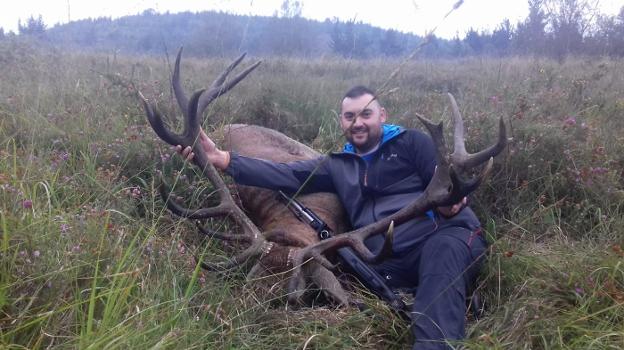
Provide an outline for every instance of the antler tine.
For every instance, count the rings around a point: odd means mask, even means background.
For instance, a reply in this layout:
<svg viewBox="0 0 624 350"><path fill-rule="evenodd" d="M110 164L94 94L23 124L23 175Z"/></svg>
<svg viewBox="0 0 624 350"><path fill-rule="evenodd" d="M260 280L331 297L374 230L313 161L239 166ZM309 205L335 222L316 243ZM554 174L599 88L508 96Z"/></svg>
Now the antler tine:
<svg viewBox="0 0 624 350"><path fill-rule="evenodd" d="M152 127L158 136L163 140L171 145L183 144L184 141L180 136L171 132L165 125L162 119L162 115L158 111L154 109L145 97L139 91L139 95L142 100L149 122Z"/></svg>
<svg viewBox="0 0 624 350"><path fill-rule="evenodd" d="M456 102L452 94L448 93L452 109L454 128L454 151L451 155L451 158L455 167L457 167L459 171L463 172L485 162L490 158L500 153L505 148L507 143L506 129L502 116L499 120L499 136L497 142L493 145L479 152L472 154L468 153L465 148L464 127L463 120Z"/></svg>
<svg viewBox="0 0 624 350"><path fill-rule="evenodd" d="M233 242L247 243L251 243L251 237L239 234L223 233L222 232L210 231L204 227L197 221L195 221L196 226L200 232L209 238L215 238L221 240Z"/></svg>
<svg viewBox="0 0 624 350"><path fill-rule="evenodd" d="M467 154L465 147L464 129L463 120L454 96L450 93L447 93L450 101L452 111L454 128L454 150L453 154L463 155Z"/></svg>
<svg viewBox="0 0 624 350"><path fill-rule="evenodd" d="M271 250L273 243L269 242L262 238L259 239L251 240L250 239L251 245L242 252L231 258L227 259L227 262L219 263L202 263L202 265L205 269L214 271L221 270L229 270L240 267L245 267L257 260L255 258L267 253Z"/></svg>
<svg viewBox="0 0 624 350"><path fill-rule="evenodd" d="M417 113L415 115L419 120L426 128L431 136L436 152L436 159L438 167L444 166L444 167L448 166L449 162L448 156L448 152L444 137L443 130L443 122L434 123L425 117Z"/></svg>
<svg viewBox="0 0 624 350"><path fill-rule="evenodd" d="M450 193L450 198L449 203L458 203L464 197L473 192L474 192L487 177L491 171L493 164L493 158L491 157L486 164L479 174L470 179L465 179L460 176L455 170L455 168L451 168L450 175L451 181L453 185L457 190Z"/></svg>
<svg viewBox="0 0 624 350"><path fill-rule="evenodd" d="M395 222L386 218L365 227L327 239L301 249L294 254L292 259L293 269L292 277L289 283L289 301L293 303L300 299L302 293L302 289L305 284L305 279L302 267L307 260L312 259L326 268L332 270L335 266L323 255L325 254L347 246L351 247L362 260L368 263L373 264L377 263L386 258L392 254L393 232ZM387 229L387 231L384 237L384 243L381 250L376 254L370 251L364 243L365 239L375 234L382 232ZM400 211L403 212L406 208Z"/></svg>
<svg viewBox="0 0 624 350"><path fill-rule="evenodd" d="M200 98L197 110L197 114L200 118L209 104L220 95L224 94L235 86L239 82L261 64L260 60L240 73L233 79L228 82L224 87L223 84L228 75L232 72L245 57L247 53L244 53L236 59L216 78L208 89L205 95ZM172 84L177 103L182 111L185 118L188 116L188 111L189 101L182 87L180 80L180 66L183 47L180 47L176 58L172 80Z"/></svg>
<svg viewBox="0 0 624 350"><path fill-rule="evenodd" d="M185 119L188 115L187 106L188 108L189 101L181 85L180 80L180 64L183 47L180 48L177 54L172 79L172 84L177 103L182 112Z"/></svg>
<svg viewBox="0 0 624 350"><path fill-rule="evenodd" d="M210 87L210 89L218 88L222 85L226 78L229 73L246 57L246 53L243 53L230 64L213 82Z"/></svg>
<svg viewBox="0 0 624 350"><path fill-rule="evenodd" d="M169 210L179 216L193 220L205 219L207 218L216 217L229 216L231 212L230 203L220 203L218 206L209 208L193 209L186 208L178 204L170 199L170 191L164 183L161 183L159 187L160 195L164 199Z"/></svg>
<svg viewBox="0 0 624 350"><path fill-rule="evenodd" d="M484 150L477 153L471 154L464 160L462 164L466 169L471 168L486 161L491 158L497 155L506 147L507 143L507 134L506 127L502 116L499 120L499 136L497 142Z"/></svg>
<svg viewBox="0 0 624 350"><path fill-rule="evenodd" d="M213 100L229 91L262 63L259 61L245 69L232 79L223 85L228 74L242 61L246 55L245 53L240 56L231 64L224 71L212 84L200 101L198 109L201 112L198 114L202 115L205 109Z"/></svg>

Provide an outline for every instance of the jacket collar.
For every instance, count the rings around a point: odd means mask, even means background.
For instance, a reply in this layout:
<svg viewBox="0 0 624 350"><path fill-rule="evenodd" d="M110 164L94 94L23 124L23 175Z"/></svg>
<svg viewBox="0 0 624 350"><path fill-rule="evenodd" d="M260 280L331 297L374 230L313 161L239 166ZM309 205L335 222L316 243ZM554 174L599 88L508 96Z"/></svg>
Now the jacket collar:
<svg viewBox="0 0 624 350"><path fill-rule="evenodd" d="M389 124L383 124L382 126L383 130L382 135L382 139L376 150L378 149L387 142L400 134L406 130L402 127L397 125ZM354 146L348 141L343 148L343 153L348 153L355 154L357 153Z"/></svg>

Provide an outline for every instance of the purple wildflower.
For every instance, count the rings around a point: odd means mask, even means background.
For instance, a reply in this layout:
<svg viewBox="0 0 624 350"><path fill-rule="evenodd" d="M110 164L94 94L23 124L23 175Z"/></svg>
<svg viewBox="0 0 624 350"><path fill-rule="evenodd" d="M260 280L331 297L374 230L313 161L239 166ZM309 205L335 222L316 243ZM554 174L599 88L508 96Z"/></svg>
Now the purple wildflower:
<svg viewBox="0 0 624 350"><path fill-rule="evenodd" d="M571 116L564 120L564 127L572 127L572 126L576 125L576 118Z"/></svg>
<svg viewBox="0 0 624 350"><path fill-rule="evenodd" d="M593 168L590 168L590 171L595 175L602 175L608 172L608 169L604 167L597 167Z"/></svg>
<svg viewBox="0 0 624 350"><path fill-rule="evenodd" d="M27 209L31 209L33 205L33 204L32 200L28 199L27 199L22 202L22 204L23 208Z"/></svg>

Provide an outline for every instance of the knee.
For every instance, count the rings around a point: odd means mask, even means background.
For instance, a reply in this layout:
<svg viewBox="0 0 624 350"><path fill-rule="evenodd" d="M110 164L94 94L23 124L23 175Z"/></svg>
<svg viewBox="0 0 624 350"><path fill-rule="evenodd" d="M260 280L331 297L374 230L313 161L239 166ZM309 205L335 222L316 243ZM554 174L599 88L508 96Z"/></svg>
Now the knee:
<svg viewBox="0 0 624 350"><path fill-rule="evenodd" d="M461 239L452 234L440 232L439 233L432 235L425 244L423 250L423 257L427 256L435 260L445 257L469 258L470 254L470 247Z"/></svg>
<svg viewBox="0 0 624 350"><path fill-rule="evenodd" d="M423 252L420 259L420 276L423 277L427 275L446 275L447 277L454 278L460 274L465 273L467 269L473 261L470 248L464 241L452 235L440 232L439 234L434 234L425 244L423 248Z"/></svg>

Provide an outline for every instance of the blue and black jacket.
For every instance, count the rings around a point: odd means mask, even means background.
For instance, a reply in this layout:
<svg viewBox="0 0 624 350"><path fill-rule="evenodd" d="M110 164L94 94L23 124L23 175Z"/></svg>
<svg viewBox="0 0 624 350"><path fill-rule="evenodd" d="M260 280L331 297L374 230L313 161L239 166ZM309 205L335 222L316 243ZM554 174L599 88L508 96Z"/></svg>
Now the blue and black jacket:
<svg viewBox="0 0 624 350"><path fill-rule="evenodd" d="M323 156L316 159L286 163L278 163L245 157L233 152L226 172L239 184L261 187L290 193L333 192L338 195L354 228L362 227L392 214L406 206L422 193L432 178L436 163L434 144L429 136L415 129L404 129L399 126L385 124L381 143L376 151L364 157L355 153L352 145L347 144L342 151ZM455 216L448 219L432 215L425 215L413 219L395 228L393 248L395 256L399 257L442 227L451 226L461 226L473 231L479 227L478 220L470 208L466 207ZM367 239L366 245L373 250L381 246L383 238L380 234Z"/></svg>

